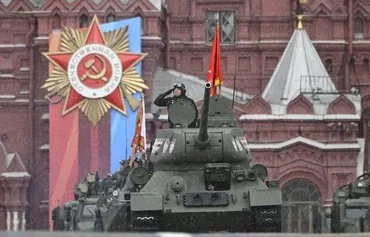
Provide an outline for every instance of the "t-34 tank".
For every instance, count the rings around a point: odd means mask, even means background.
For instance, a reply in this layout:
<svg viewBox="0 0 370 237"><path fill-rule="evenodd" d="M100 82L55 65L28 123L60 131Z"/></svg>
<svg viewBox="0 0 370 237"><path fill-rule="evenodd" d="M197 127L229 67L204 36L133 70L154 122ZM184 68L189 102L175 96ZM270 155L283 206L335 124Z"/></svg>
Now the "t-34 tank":
<svg viewBox="0 0 370 237"><path fill-rule="evenodd" d="M169 119L174 124L174 128L159 130L152 149L150 160L153 166L153 172L150 177L144 167L134 168L124 188L99 201L99 220L103 231L162 231L205 232L222 231L279 232L281 228L281 212L282 196L278 186L278 181L265 181L267 174L267 169L261 165L249 166L252 158L242 129L236 128L236 123L233 118L231 102L220 96L210 97L210 84L206 83L202 114L198 128L187 128L193 120L197 110L191 103L185 100L178 100L169 107Z"/></svg>
<svg viewBox="0 0 370 237"><path fill-rule="evenodd" d="M76 231L80 230L87 231L94 231L94 225L96 204L99 199L99 179L98 175L88 174L85 180L76 184L74 189L75 198L73 201L69 201L63 205L60 205L52 210L53 230L60 231Z"/></svg>
<svg viewBox="0 0 370 237"><path fill-rule="evenodd" d="M370 232L370 173L366 173L356 178L353 182L343 186L336 190L333 196L333 205L331 209L331 231L334 233L342 233L365 232Z"/></svg>

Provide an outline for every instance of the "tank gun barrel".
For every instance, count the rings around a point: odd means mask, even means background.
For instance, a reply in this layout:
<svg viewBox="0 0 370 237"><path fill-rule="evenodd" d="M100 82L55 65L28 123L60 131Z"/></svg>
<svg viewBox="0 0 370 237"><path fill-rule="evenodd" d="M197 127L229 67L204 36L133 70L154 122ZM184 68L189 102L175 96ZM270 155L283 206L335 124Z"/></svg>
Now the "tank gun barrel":
<svg viewBox="0 0 370 237"><path fill-rule="evenodd" d="M198 141L205 142L203 141L207 141L208 137L208 114L209 110L210 92L211 84L207 82L205 85L204 97L203 101L202 112L200 122L200 128L198 136Z"/></svg>

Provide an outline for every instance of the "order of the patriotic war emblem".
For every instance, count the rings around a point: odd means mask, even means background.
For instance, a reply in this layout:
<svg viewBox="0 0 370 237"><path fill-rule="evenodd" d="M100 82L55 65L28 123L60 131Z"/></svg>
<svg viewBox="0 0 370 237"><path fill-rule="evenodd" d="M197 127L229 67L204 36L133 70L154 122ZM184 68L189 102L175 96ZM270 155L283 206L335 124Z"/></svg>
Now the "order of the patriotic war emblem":
<svg viewBox="0 0 370 237"><path fill-rule="evenodd" d="M110 108L113 108L124 114L128 113L123 99L126 98L132 110L135 110L140 103L131 95L148 88L136 70L135 65L141 61L146 55L142 53L133 53L129 52L128 38L128 31L127 26L118 30L103 33L100 29L99 23L97 17L95 16L92 23L87 31L64 27L61 37L61 44L60 51L56 52L50 52L44 54L53 65L53 69L45 83L42 87L46 89L48 93L45 97L52 103L58 103L65 99L63 111L63 116L77 108L81 110L95 126Z"/></svg>

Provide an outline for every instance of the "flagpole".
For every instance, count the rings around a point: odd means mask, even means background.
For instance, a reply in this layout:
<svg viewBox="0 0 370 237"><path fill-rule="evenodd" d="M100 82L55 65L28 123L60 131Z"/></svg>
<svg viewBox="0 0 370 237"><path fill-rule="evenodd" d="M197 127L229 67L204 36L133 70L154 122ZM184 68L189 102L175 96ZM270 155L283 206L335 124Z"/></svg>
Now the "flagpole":
<svg viewBox="0 0 370 237"><path fill-rule="evenodd" d="M218 40L216 41L218 42L217 53L219 60L215 60L218 61L217 69L219 73L221 70L221 46L220 31L220 27L219 20L217 20L217 26L216 26L218 30L216 30ZM221 96L221 81L220 74L218 74L219 85L218 86L218 93L216 92L219 96L220 98Z"/></svg>
<svg viewBox="0 0 370 237"><path fill-rule="evenodd" d="M143 92L141 93L142 107L143 105L142 109L143 113L142 114L142 119L143 123L146 123L145 112L145 103L144 98L145 96ZM145 154L144 152L145 158L145 160L148 160L147 151L146 142L147 144L146 137L146 127L145 125L145 129L144 133L145 132L144 144L144 148Z"/></svg>
<svg viewBox="0 0 370 237"><path fill-rule="evenodd" d="M232 108L234 108L235 97L236 89L236 73L238 60L236 57L235 68L234 73L233 88L233 93L232 104Z"/></svg>

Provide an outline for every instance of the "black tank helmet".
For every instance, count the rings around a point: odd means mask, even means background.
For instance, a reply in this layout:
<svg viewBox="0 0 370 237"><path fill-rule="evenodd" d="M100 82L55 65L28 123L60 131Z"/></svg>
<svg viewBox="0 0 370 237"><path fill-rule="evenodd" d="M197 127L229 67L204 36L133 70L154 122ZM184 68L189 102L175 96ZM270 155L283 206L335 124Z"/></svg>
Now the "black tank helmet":
<svg viewBox="0 0 370 237"><path fill-rule="evenodd" d="M182 91L182 95L185 95L186 93L186 89L184 84L179 82L178 82L173 85L174 89L177 88L181 90Z"/></svg>

